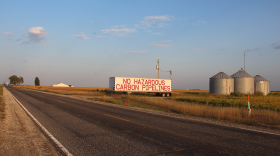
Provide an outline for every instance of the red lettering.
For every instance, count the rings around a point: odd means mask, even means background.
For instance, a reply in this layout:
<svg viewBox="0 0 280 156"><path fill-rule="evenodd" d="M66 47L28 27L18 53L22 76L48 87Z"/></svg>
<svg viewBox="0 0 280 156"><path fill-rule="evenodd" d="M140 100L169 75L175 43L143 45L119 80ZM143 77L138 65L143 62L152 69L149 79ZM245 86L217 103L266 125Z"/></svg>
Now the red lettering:
<svg viewBox="0 0 280 156"><path fill-rule="evenodd" d="M116 90L119 90L118 87L119 86L121 85L117 84L116 86Z"/></svg>
<svg viewBox="0 0 280 156"><path fill-rule="evenodd" d="M146 85L142 85L142 90L144 90L145 86Z"/></svg>
<svg viewBox="0 0 280 156"><path fill-rule="evenodd" d="M165 85L165 80L162 80L161 84L162 82L162 85Z"/></svg>
<svg viewBox="0 0 280 156"><path fill-rule="evenodd" d="M137 83L138 83L137 79L134 79L134 84Z"/></svg>

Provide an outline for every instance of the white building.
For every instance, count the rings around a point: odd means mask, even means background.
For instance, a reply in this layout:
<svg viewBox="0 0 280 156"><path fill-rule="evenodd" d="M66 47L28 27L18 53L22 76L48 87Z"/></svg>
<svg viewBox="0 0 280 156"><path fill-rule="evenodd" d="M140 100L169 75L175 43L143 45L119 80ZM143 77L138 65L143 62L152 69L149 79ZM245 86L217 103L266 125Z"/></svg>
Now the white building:
<svg viewBox="0 0 280 156"><path fill-rule="evenodd" d="M70 87L68 85L61 83L57 83L59 84L54 84L53 87ZM71 87L73 87L72 84Z"/></svg>

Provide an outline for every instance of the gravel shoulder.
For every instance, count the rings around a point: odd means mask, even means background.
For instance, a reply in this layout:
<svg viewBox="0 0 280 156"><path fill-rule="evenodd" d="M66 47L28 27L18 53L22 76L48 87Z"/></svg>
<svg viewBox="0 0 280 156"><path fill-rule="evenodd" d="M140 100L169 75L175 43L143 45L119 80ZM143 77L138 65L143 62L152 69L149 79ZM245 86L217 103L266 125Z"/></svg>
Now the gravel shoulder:
<svg viewBox="0 0 280 156"><path fill-rule="evenodd" d="M56 149L53 145L38 128L34 123L17 103L13 98L6 88L3 88L3 101L5 104L5 118L0 121L0 155L42 155L46 156L50 155L54 156L58 156L59 154Z"/></svg>

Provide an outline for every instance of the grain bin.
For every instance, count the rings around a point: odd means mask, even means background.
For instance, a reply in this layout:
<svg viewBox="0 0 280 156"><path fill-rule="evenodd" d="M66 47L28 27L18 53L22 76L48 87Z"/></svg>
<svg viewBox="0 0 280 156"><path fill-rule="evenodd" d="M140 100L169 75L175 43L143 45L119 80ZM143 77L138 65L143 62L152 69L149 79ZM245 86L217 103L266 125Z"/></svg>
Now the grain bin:
<svg viewBox="0 0 280 156"><path fill-rule="evenodd" d="M265 95L269 94L270 92L270 81L269 81L261 76L260 75L256 75L254 78L254 81L255 93L257 92L261 92Z"/></svg>
<svg viewBox="0 0 280 156"><path fill-rule="evenodd" d="M234 77L234 92L236 92L237 94L237 92L245 94L254 94L254 77L250 76L246 71L241 68L241 70L239 70L239 71L232 75L231 76L233 79Z"/></svg>
<svg viewBox="0 0 280 156"><path fill-rule="evenodd" d="M233 92L234 92L234 79L228 75L223 72L219 72L219 73L215 75L210 78L209 79L209 93L212 94L219 94L228 95Z"/></svg>

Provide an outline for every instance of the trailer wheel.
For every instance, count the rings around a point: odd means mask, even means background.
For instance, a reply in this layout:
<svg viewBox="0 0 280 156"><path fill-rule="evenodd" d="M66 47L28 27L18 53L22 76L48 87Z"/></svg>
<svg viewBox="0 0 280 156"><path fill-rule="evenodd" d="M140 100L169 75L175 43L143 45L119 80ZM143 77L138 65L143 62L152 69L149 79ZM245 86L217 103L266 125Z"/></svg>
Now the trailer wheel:
<svg viewBox="0 0 280 156"><path fill-rule="evenodd" d="M166 96L163 92L162 95L162 97L165 97Z"/></svg>
<svg viewBox="0 0 280 156"><path fill-rule="evenodd" d="M168 97L171 95L168 93L165 95Z"/></svg>

